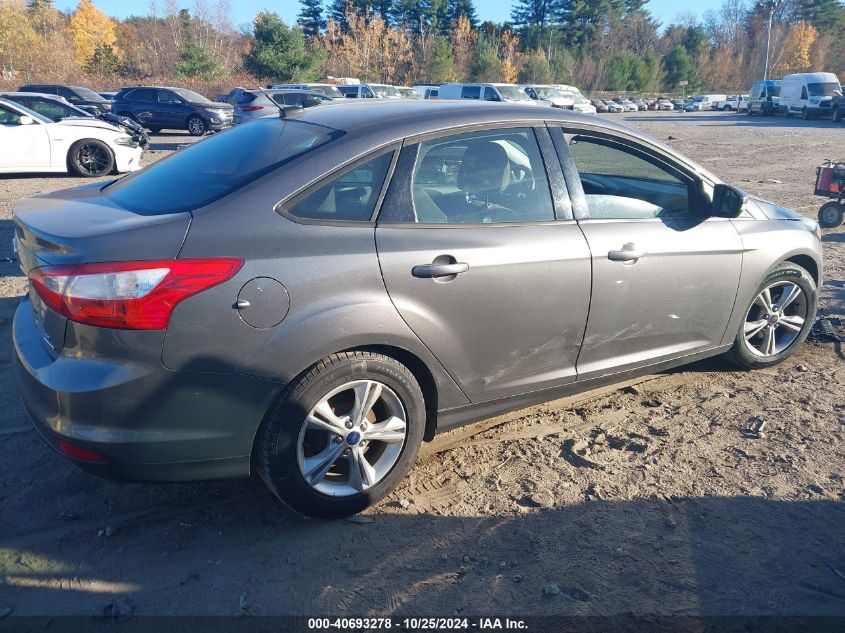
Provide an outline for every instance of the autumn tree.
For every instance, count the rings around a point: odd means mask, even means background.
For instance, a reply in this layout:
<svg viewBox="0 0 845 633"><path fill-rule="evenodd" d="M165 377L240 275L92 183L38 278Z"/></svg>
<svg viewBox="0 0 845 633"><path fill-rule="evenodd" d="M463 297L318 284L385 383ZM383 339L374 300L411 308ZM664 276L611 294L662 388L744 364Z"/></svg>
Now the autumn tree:
<svg viewBox="0 0 845 633"><path fill-rule="evenodd" d="M792 73L805 72L811 70L812 66L811 55L812 49L818 38L818 32L815 27L804 21L799 21L790 32L783 48L783 54L772 70L774 76L780 76Z"/></svg>
<svg viewBox="0 0 845 633"><path fill-rule="evenodd" d="M455 27L451 35L455 73L456 77L460 80L468 79L470 75L470 66L473 56L478 38L478 33L472 29L469 19L463 16L458 19Z"/></svg>
<svg viewBox="0 0 845 633"><path fill-rule="evenodd" d="M74 54L74 61L82 67L93 55L98 45L106 45L115 50L116 35L115 30L116 26L114 21L108 16L97 8L90 0L80 0L76 9L70 18L69 25Z"/></svg>
<svg viewBox="0 0 845 633"><path fill-rule="evenodd" d="M26 6L23 0L3 0L0 4L0 69L7 71L17 71L31 68L40 48L40 38L27 19Z"/></svg>
<svg viewBox="0 0 845 633"><path fill-rule="evenodd" d="M502 33L501 40L501 72L502 80L506 83L516 83L518 76L518 68L516 62L517 52L520 39L512 30L507 30Z"/></svg>

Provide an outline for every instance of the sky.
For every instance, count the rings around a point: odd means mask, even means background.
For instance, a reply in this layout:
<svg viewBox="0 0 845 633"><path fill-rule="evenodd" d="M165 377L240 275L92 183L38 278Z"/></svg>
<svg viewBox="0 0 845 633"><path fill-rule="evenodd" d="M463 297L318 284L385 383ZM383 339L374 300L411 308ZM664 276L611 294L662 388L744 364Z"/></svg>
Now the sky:
<svg viewBox="0 0 845 633"><path fill-rule="evenodd" d="M278 13L287 23L293 23L301 7L297 0L231 0L230 4L234 23L238 26L251 24L256 13L262 10L268 10ZM665 25L682 13L693 13L700 17L707 9L717 9L724 0L649 0L646 6L658 20ZM113 17L124 18L133 15L145 15L149 11L149 0L93 0L96 6ZM474 0L479 19L500 22L509 20L512 0ZM64 11L73 11L79 0L56 0L55 6ZM180 0L180 5L189 8L193 5L193 0ZM158 6L164 5L160 0Z"/></svg>

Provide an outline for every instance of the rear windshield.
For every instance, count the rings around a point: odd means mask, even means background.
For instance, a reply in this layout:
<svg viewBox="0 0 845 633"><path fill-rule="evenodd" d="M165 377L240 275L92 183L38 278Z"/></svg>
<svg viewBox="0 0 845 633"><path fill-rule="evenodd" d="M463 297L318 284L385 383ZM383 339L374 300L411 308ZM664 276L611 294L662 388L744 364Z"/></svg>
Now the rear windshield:
<svg viewBox="0 0 845 633"><path fill-rule="evenodd" d="M120 206L137 213L148 215L175 213L197 209L225 196L273 170L342 136L344 131L303 121L291 120L282 121L275 118L257 121L217 134L176 152L169 157L105 187L102 192Z"/></svg>

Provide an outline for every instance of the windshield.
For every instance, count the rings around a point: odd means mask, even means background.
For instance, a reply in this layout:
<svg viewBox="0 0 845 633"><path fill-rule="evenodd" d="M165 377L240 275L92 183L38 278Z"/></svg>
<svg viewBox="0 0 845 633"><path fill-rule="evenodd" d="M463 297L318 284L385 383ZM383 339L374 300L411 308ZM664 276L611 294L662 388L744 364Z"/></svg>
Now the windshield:
<svg viewBox="0 0 845 633"><path fill-rule="evenodd" d="M398 88L399 93L403 96L407 98L412 98L416 99L421 97L418 92L412 88Z"/></svg>
<svg viewBox="0 0 845 633"><path fill-rule="evenodd" d="M582 96L578 95L574 95L573 98L575 103L578 104L585 104L590 103L587 99Z"/></svg>
<svg viewBox="0 0 845 633"><path fill-rule="evenodd" d="M774 97L778 97L780 96L781 88L780 86L768 86L767 89L767 95L770 96Z"/></svg>
<svg viewBox="0 0 845 633"><path fill-rule="evenodd" d="M175 88L171 90L181 97L186 101L193 103L211 104L213 102L201 95L195 92L189 90L183 89Z"/></svg>
<svg viewBox="0 0 845 633"><path fill-rule="evenodd" d="M540 98L546 99L553 98L558 98L566 96L559 90L555 88L549 87L536 87L535 90Z"/></svg>
<svg viewBox="0 0 845 633"><path fill-rule="evenodd" d="M334 86L328 85L312 85L308 86L311 91L320 93L325 96L332 98L343 98L344 96L340 90Z"/></svg>
<svg viewBox="0 0 845 633"><path fill-rule="evenodd" d="M494 85L502 97L507 100L523 100L530 101L530 99L523 91L523 90L515 86L509 85Z"/></svg>
<svg viewBox="0 0 845 633"><path fill-rule="evenodd" d="M207 138L104 188L102 192L119 205L134 212L149 215L172 213L197 209L229 194L269 172L342 136L344 132L328 127L297 120L280 120L274 117L253 122Z"/></svg>
<svg viewBox="0 0 845 633"><path fill-rule="evenodd" d="M397 91L395 87L387 85L371 84L370 85L371 88L376 95L381 98L392 97L396 97L400 96Z"/></svg>
<svg viewBox="0 0 845 633"><path fill-rule="evenodd" d="M824 83L811 83L807 85L809 95L813 97L829 96L833 96L836 92L841 90L839 83L829 82Z"/></svg>
<svg viewBox="0 0 845 633"><path fill-rule="evenodd" d="M81 87L76 87L72 89L78 96L87 101L101 102L106 100L102 96L96 93L89 89Z"/></svg>

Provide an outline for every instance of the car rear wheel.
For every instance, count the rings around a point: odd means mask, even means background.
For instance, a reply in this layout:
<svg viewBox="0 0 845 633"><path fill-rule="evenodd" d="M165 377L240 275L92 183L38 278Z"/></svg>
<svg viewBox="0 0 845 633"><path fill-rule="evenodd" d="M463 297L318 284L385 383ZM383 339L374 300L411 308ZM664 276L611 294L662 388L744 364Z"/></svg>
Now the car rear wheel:
<svg viewBox="0 0 845 633"><path fill-rule="evenodd" d="M186 123L187 131L193 136L202 136L208 131L208 127L205 121L199 116L194 115L189 117Z"/></svg>
<svg viewBox="0 0 845 633"><path fill-rule="evenodd" d="M732 106L728 104L722 107L723 111L730 111L732 110Z"/></svg>
<svg viewBox="0 0 845 633"><path fill-rule="evenodd" d="M818 217L820 226L827 229L834 228L841 226L845 217L845 205L833 201L825 203L819 210Z"/></svg>
<svg viewBox="0 0 845 633"><path fill-rule="evenodd" d="M150 127L148 128L151 133L156 133L156 134L160 132L162 128L158 127Z"/></svg>
<svg viewBox="0 0 845 633"><path fill-rule="evenodd" d="M94 139L83 139L73 144L69 150L68 159L68 165L71 172L82 177L95 177L109 174L114 169L115 161L112 151L104 142Z"/></svg>
<svg viewBox="0 0 845 633"><path fill-rule="evenodd" d="M411 371L394 359L384 355L366 352L347 352L333 355L319 362L288 386L265 420L257 438L256 451L257 470L269 488L280 501L301 514L324 518L338 518L359 512L384 496L403 478L413 463L422 441L426 419L424 397Z"/></svg>
<svg viewBox="0 0 845 633"><path fill-rule="evenodd" d="M838 106L834 108L832 116L833 121L837 123L841 122L843 119L843 109Z"/></svg>
<svg viewBox="0 0 845 633"><path fill-rule="evenodd" d="M763 368L778 364L793 354L806 338L812 326L817 304L817 291L815 282L810 274L802 267L790 262L784 262L768 273L760 285L751 303L747 308L732 348L726 356L737 365L746 369Z"/></svg>
<svg viewBox="0 0 845 633"><path fill-rule="evenodd" d="M805 106L802 110L802 119L805 120L809 120L812 118L809 111Z"/></svg>

